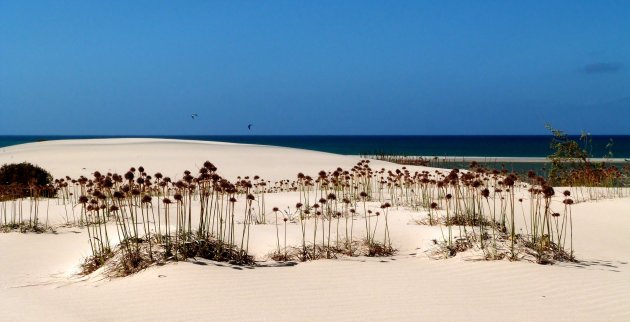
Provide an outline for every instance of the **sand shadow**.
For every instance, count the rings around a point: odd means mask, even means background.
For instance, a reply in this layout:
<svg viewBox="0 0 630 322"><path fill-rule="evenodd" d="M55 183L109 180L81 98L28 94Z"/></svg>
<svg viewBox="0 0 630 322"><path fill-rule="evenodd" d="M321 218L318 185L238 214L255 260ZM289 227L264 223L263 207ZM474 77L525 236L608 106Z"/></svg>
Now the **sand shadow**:
<svg viewBox="0 0 630 322"><path fill-rule="evenodd" d="M207 266L208 264L207 262L199 261L192 261L192 263L196 265Z"/></svg>
<svg viewBox="0 0 630 322"><path fill-rule="evenodd" d="M250 269L257 268L280 267L292 267L298 265L298 262L292 261L288 261L284 262L271 262L261 263L255 266L249 266L245 267Z"/></svg>
<svg viewBox="0 0 630 322"><path fill-rule="evenodd" d="M562 262L561 264L566 267L569 267L581 269L595 269L613 272L620 272L620 265L627 265L627 262L621 261L608 260L598 259L589 259L587 260L580 260L573 262Z"/></svg>
<svg viewBox="0 0 630 322"><path fill-rule="evenodd" d="M211 265L217 267L229 268L237 270L250 270L260 268L267 268L288 267L292 267L298 265L298 262L294 261L278 262L257 262L253 265L243 265L226 262L221 262L203 259L188 259L187 261L192 264L202 266L206 266Z"/></svg>

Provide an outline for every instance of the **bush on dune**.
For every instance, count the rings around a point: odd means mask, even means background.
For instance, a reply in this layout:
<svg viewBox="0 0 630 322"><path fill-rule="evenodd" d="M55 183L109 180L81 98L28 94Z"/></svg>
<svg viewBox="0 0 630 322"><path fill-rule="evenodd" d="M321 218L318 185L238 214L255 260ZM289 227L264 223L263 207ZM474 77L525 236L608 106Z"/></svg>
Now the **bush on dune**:
<svg viewBox="0 0 630 322"><path fill-rule="evenodd" d="M5 185L16 184L21 185L25 185L33 184L43 186L50 184L52 181L52 175L44 169L36 165L26 162L15 164L6 164L0 167L0 184Z"/></svg>

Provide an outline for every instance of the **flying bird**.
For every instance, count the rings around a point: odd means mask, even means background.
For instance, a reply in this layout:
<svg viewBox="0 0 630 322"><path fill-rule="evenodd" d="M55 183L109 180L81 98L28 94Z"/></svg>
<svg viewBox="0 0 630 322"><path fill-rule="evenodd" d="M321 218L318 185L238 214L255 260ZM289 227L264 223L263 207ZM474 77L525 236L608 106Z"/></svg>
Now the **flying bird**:
<svg viewBox="0 0 630 322"><path fill-rule="evenodd" d="M199 116L198 115L197 113L193 113L192 115L191 113L191 118L193 119L197 119L195 118Z"/></svg>
<svg viewBox="0 0 630 322"><path fill-rule="evenodd" d="M251 130L253 124L249 124L248 126L248 130Z"/></svg>

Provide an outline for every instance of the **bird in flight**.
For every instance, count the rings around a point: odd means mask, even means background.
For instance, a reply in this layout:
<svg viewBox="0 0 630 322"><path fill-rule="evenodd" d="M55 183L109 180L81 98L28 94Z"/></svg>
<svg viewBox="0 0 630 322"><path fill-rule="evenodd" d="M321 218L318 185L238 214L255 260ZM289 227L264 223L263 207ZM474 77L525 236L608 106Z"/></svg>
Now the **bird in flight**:
<svg viewBox="0 0 630 322"><path fill-rule="evenodd" d="M249 124L248 126L248 130L251 130L253 124Z"/></svg>
<svg viewBox="0 0 630 322"><path fill-rule="evenodd" d="M192 115L191 113L191 118L193 119L197 119L195 118L199 116L198 115L197 113L193 113Z"/></svg>

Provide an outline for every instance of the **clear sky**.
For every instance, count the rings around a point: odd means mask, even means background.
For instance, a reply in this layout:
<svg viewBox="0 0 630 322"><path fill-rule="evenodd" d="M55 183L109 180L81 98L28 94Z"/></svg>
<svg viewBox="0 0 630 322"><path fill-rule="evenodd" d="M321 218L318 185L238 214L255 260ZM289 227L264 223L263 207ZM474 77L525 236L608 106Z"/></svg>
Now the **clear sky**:
<svg viewBox="0 0 630 322"><path fill-rule="evenodd" d="M630 134L630 1L210 1L0 1L0 134L116 134L120 135L267 134L546 134L545 122L575 134L583 129L595 134Z"/></svg>

